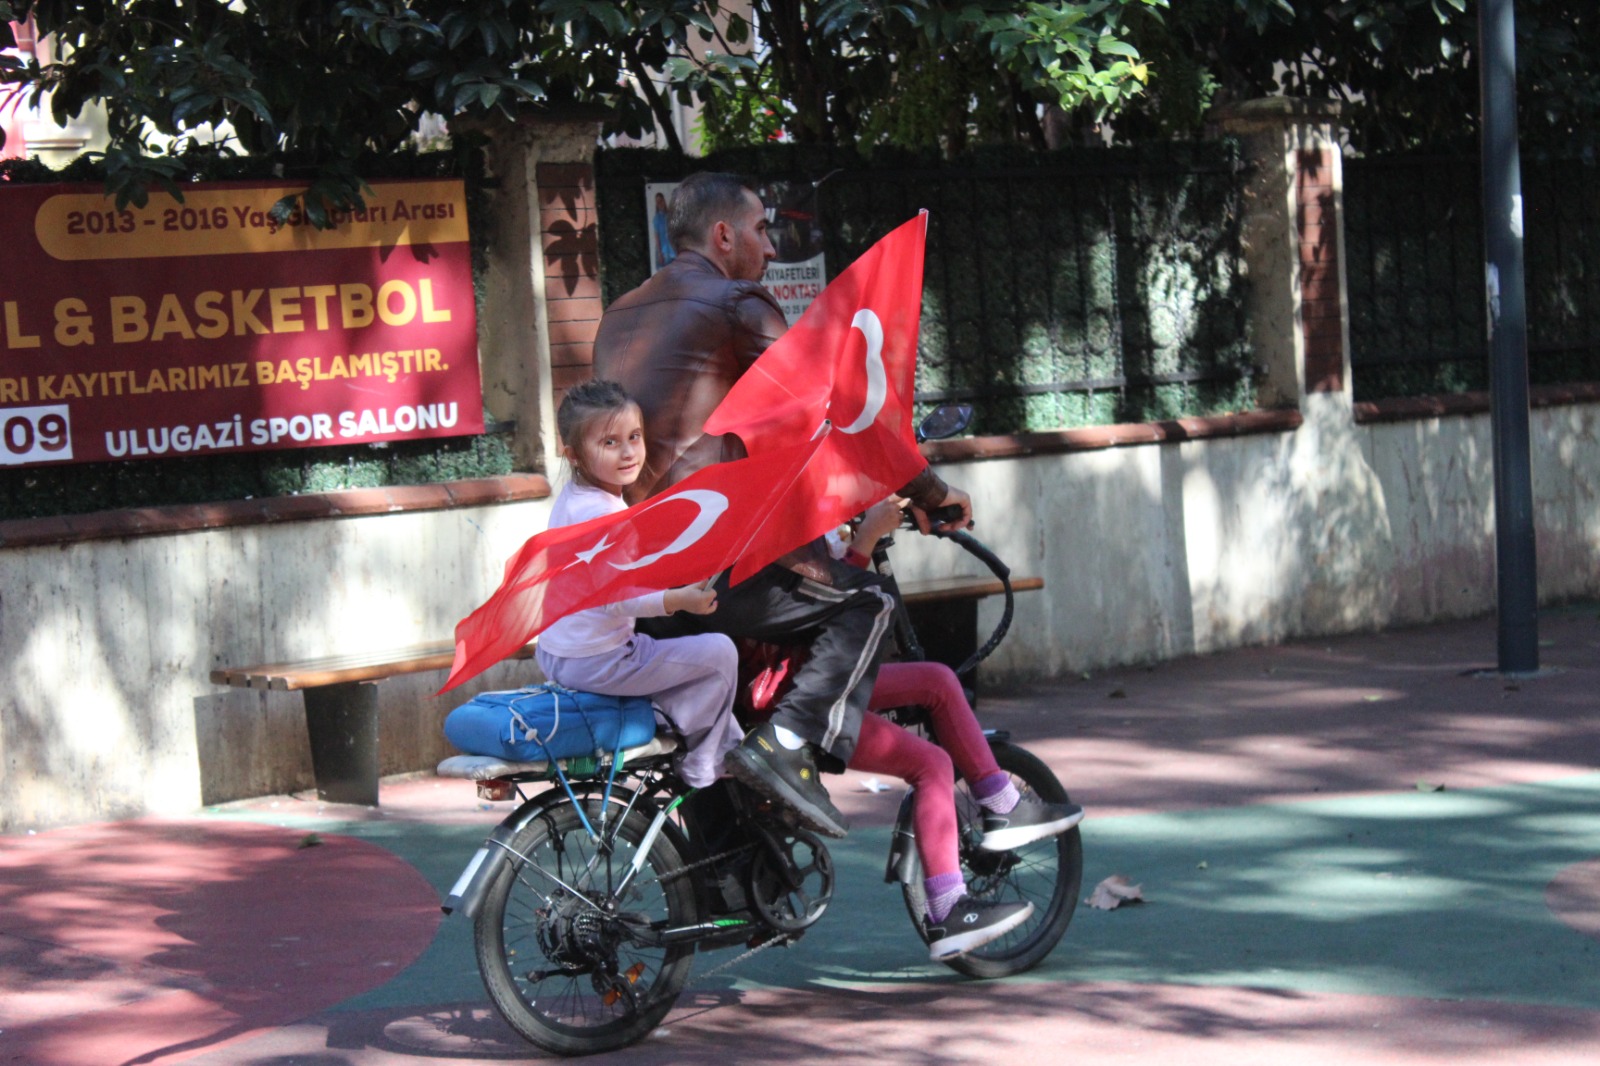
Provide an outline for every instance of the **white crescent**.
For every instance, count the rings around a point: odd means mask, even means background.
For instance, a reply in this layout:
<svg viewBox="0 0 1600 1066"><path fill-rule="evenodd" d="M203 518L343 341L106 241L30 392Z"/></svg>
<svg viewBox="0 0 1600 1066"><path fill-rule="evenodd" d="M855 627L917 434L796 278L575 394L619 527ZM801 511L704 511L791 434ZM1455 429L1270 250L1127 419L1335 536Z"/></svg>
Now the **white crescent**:
<svg viewBox="0 0 1600 1066"><path fill-rule="evenodd" d="M856 419L847 426L840 427L840 431L847 434L858 433L874 423L884 405L887 395L887 374L882 360L883 330L878 316L870 308L859 309L851 323L852 328L860 329L866 340L865 366L867 377L867 388L864 408Z"/></svg>
<svg viewBox="0 0 1600 1066"><path fill-rule="evenodd" d="M664 497L652 503L652 507L673 500L684 500L696 504L698 512L694 520L666 547L650 555L625 563L608 563L618 570L634 570L653 564L665 556L682 552L700 540L714 525L729 506L728 498L720 493L708 490L691 489Z"/></svg>

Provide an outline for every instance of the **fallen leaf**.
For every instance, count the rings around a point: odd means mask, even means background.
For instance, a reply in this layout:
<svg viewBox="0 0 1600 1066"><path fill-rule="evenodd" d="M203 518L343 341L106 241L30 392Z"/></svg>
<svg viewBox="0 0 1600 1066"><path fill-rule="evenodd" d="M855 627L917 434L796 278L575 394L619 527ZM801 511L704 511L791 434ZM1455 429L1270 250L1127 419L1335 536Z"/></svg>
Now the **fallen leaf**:
<svg viewBox="0 0 1600 1066"><path fill-rule="evenodd" d="M1446 788L1443 783L1433 783L1423 780L1416 781L1416 790L1426 792L1435 792L1442 791Z"/></svg>
<svg viewBox="0 0 1600 1066"><path fill-rule="evenodd" d="M323 842L319 835L315 833L309 833L301 839L298 845L299 848L308 848L321 845Z"/></svg>
<svg viewBox="0 0 1600 1066"><path fill-rule="evenodd" d="M1115 909L1125 903L1136 903L1143 902L1142 887L1131 883L1125 875L1116 874L1102 880L1095 888L1086 902L1088 906L1105 910Z"/></svg>

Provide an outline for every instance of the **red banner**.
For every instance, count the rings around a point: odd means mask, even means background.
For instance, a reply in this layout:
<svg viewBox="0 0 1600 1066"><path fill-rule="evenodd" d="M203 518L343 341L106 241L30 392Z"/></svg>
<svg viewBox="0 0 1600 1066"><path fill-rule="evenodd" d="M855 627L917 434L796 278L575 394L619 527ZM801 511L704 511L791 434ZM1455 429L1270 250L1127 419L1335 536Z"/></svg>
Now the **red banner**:
<svg viewBox="0 0 1600 1066"><path fill-rule="evenodd" d="M360 211L342 213L335 228L319 231L297 216L280 227L267 216L273 204L295 188L261 183L185 185L183 202L153 192L146 207L120 210L95 186L41 185L0 187L0 466L271 450L471 434L483 431L474 300L463 189L460 181L373 182L374 198Z"/></svg>

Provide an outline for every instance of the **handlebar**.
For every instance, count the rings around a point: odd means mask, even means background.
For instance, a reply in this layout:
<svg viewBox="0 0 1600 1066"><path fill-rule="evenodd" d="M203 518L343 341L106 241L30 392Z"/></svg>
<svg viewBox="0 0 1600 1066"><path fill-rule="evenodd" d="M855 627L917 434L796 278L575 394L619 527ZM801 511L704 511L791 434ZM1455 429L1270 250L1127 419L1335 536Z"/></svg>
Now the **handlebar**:
<svg viewBox="0 0 1600 1066"><path fill-rule="evenodd" d="M1001 618L990 638L954 671L958 676L967 672L987 658L999 645L1008 631L1014 616L1014 591L1009 579L1011 571L1007 565L985 545L964 530L948 531L932 530L931 535L953 541L982 562L1001 582L1004 594L1004 605Z"/></svg>
<svg viewBox="0 0 1600 1066"><path fill-rule="evenodd" d="M926 513L932 523L942 523L956 521L962 518L962 508L958 505L952 504L947 506L934 509Z"/></svg>
<svg viewBox="0 0 1600 1066"><path fill-rule="evenodd" d="M1007 634L1014 617L1014 591L1010 581L1010 568L990 549L966 530L943 530L933 526L927 534L954 542L983 563L1000 582L1003 590L1004 604L1001 618L986 642L955 669L957 676L966 673L992 654ZM902 604L895 614L895 631L902 648L911 659L920 660L926 657ZM873 553L874 567L893 582L893 572L889 562L888 549L893 543L893 537L885 537L879 541ZM961 516L961 509L957 504L929 511L928 516L934 523L958 520ZM901 529L916 529L915 524L909 511L901 513Z"/></svg>

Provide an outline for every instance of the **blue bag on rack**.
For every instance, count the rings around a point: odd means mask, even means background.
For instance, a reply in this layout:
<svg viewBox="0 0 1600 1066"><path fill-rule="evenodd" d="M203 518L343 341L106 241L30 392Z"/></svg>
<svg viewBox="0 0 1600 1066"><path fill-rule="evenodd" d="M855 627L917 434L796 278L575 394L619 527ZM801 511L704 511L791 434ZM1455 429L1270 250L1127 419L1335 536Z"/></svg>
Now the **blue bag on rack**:
<svg viewBox="0 0 1600 1066"><path fill-rule="evenodd" d="M450 712L443 725L447 740L462 752L524 762L582 757L645 745L653 738L657 729L653 706L648 698L606 696L549 685L512 690L484 692Z"/></svg>

